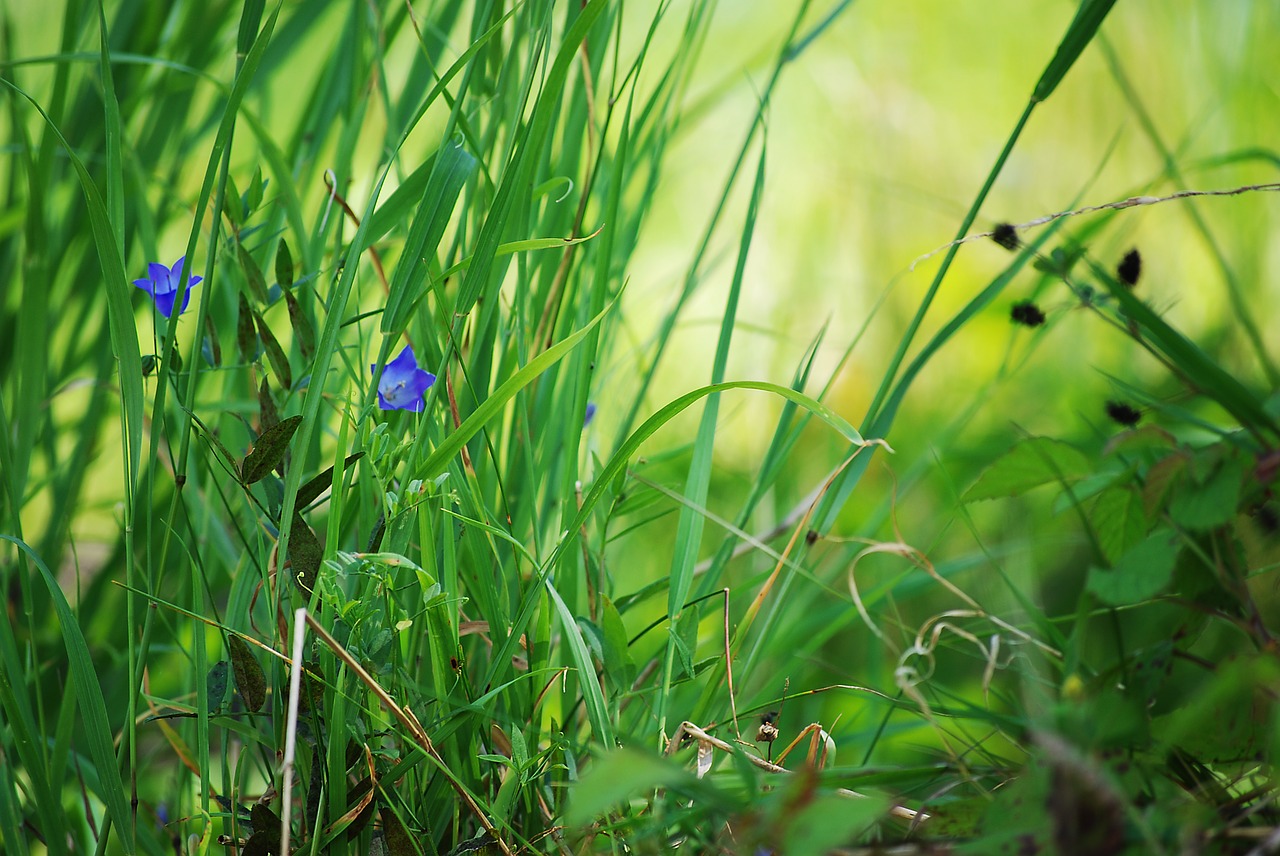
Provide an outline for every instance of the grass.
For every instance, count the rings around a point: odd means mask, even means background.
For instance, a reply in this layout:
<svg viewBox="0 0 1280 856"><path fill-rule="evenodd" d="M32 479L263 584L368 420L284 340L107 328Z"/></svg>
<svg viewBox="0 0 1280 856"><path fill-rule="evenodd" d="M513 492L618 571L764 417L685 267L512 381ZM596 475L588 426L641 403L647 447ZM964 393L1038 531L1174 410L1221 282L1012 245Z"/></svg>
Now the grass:
<svg viewBox="0 0 1280 856"><path fill-rule="evenodd" d="M901 842L959 852L1247 852L1274 839L1275 562L1276 368L1267 341L1266 231L1239 227L1269 198L1277 157L1225 118L1205 147L1161 135L1174 108L1144 97L1127 40L1145 27L1173 44L1177 30L1159 10L1111 1L1053 5L1029 38L1006 125L953 93L946 110L980 115L983 165L939 141L926 150L967 188L926 198L927 222L868 245L865 271L842 271L839 245L810 255L770 281L788 219L840 217L843 203L797 180L790 106L813 96L796 79L837 87L832 48L901 17L868 4L800 0L755 29L714 3L177 4L66 2L44 19L3 11L0 269L0 563L10 620L0 627L0 841L9 853L407 853L641 851L824 853ZM1175 305L1167 284L1186 235L1150 236L1132 224L1181 210L1226 314ZM418 411L380 409L377 381L406 346L435 378ZM191 304L166 319L133 284L149 264L184 258ZM1062 137L1095 148L1019 196L1052 116ZM799 283L860 282L858 312L816 311ZM1136 119L1125 137L1077 104L1101 91ZM961 239L1021 221L1008 252ZM1009 306L1028 299L1044 310L1033 330L1008 323ZM902 188L884 182L883 224L901 225ZM1151 197L1027 226L1031 218L1097 203ZM1226 200L1179 196L1179 190L1255 188ZM1274 93L1245 92L1239 102L1274 106ZM1141 274L1116 264L1137 243ZM904 266L941 243L916 277ZM1140 184L1112 163L1141 164ZM1156 153L1133 157L1132 136Z"/></svg>

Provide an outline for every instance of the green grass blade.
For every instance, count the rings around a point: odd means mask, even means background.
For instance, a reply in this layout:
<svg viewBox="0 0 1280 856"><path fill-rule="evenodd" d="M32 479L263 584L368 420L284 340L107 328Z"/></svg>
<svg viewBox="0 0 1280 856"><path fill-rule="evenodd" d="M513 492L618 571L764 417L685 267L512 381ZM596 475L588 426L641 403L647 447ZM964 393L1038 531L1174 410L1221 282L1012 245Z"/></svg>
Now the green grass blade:
<svg viewBox="0 0 1280 856"><path fill-rule="evenodd" d="M133 826L124 783L118 771L109 716L100 683L82 631L56 580L39 556L24 543L8 535L0 534L0 538L14 544L28 555L39 570L48 590L60 623L72 678L84 713L83 719L84 733L102 789L101 796L109 814L118 831L120 846L126 854L134 854Z"/></svg>

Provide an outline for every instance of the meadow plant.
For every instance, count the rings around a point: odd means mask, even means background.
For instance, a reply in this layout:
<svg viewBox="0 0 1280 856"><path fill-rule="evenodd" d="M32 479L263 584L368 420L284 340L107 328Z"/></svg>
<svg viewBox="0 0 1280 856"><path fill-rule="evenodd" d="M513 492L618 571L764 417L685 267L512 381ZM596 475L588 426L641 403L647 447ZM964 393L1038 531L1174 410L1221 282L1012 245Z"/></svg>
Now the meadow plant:
<svg viewBox="0 0 1280 856"><path fill-rule="evenodd" d="M1161 139L1106 38L1115 0L1081 0L1071 16L1055 6L1016 120L937 259L922 293L870 302L858 333L832 346L825 325L763 379L737 367L752 335L753 273L780 243L760 236L781 190L768 182L789 78L871 4L801 1L759 11L768 42L759 57L741 48L732 4L583 2L88 4L70 0L43 14L0 10L0 128L0 572L9 620L0 623L0 849L7 853L392 854L680 852L1265 853L1276 849L1276 625L1280 380L1245 270L1262 271L1260 240L1221 246L1204 218L1194 218L1232 308L1229 336L1175 323L1159 252L1125 231L1137 211L1192 205L1175 150ZM1161 159L1141 194L981 231L1031 119L1052 114L1064 79L1101 60ZM731 454L740 406L766 400L745 465ZM690 137L712 135L719 160L690 170L677 156ZM136 311L127 271L143 268L157 315ZM1248 146L1219 159L1242 170L1280 161ZM749 106L728 138L716 110L747 92ZM1105 391L1083 379L1086 343L1097 341ZM1026 430L994 402L1009 398L1040 426ZM645 255L675 230L681 255ZM1232 195L1276 190L1250 173ZM922 225L912 251L943 241Z"/></svg>

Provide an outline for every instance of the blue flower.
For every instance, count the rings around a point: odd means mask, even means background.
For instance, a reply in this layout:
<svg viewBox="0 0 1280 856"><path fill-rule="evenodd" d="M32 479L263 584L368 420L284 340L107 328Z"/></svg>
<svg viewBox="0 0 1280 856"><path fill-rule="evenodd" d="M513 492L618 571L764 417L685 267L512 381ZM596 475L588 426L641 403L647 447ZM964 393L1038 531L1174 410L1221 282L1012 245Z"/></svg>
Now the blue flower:
<svg viewBox="0 0 1280 856"><path fill-rule="evenodd" d="M588 401L585 412L585 416L583 424L584 430L591 422L596 412L597 408L596 403Z"/></svg>
<svg viewBox="0 0 1280 856"><path fill-rule="evenodd" d="M424 394L436 380L436 376L419 368L411 346L406 346L396 358L385 365L378 386L379 407L384 410L408 410L414 412L422 412L424 408ZM377 365L371 365L371 371L376 374Z"/></svg>
<svg viewBox="0 0 1280 856"><path fill-rule="evenodd" d="M185 260L185 256L177 261L171 269L160 263L149 263L148 267L150 276L144 279L133 280L133 284L145 291L153 297L158 311L166 318L172 314L180 282L181 272ZM188 306L193 288L203 279L199 276L189 276L179 313L184 312Z"/></svg>

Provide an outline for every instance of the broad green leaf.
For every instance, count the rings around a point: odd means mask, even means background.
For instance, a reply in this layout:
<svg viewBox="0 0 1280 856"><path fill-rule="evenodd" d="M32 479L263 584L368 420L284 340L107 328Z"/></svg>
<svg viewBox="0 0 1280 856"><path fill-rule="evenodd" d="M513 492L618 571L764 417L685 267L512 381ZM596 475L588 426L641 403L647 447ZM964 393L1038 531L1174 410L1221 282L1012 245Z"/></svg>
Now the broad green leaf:
<svg viewBox="0 0 1280 856"><path fill-rule="evenodd" d="M607 753L595 760L572 789L564 821L571 827L582 827L632 797L648 797L654 789L694 781L690 772L672 762L649 753L625 749L618 749Z"/></svg>
<svg viewBox="0 0 1280 856"><path fill-rule="evenodd" d="M241 466L241 480L243 484L250 485L259 481L271 472L284 459L289 443L302 421L302 416L295 415L284 420L263 433L258 439L252 450L244 459Z"/></svg>
<svg viewBox="0 0 1280 856"><path fill-rule="evenodd" d="M986 469L963 496L964 501L975 501L1017 495L1041 485L1075 481L1089 474L1091 470L1091 463L1088 457L1077 449L1063 442L1043 437L1033 437L1019 442L1007 453Z"/></svg>
<svg viewBox="0 0 1280 856"><path fill-rule="evenodd" d="M1210 529L1231 522L1237 513L1243 481L1247 465L1243 458L1238 457L1223 462L1211 476L1201 484L1186 479L1174 493L1169 505L1169 514L1178 525L1197 530Z"/></svg>
<svg viewBox="0 0 1280 856"><path fill-rule="evenodd" d="M1097 535L1099 543L1108 561L1114 564L1123 554L1145 536L1147 527L1147 518L1143 508L1141 495L1133 488L1121 486L1108 489L1100 494L1089 512L1089 518Z"/></svg>
<svg viewBox="0 0 1280 856"><path fill-rule="evenodd" d="M1161 593L1171 581L1179 547L1178 535L1167 528L1161 528L1127 551L1111 569L1091 568L1086 587L1105 604L1113 606L1125 606L1148 600Z"/></svg>
<svg viewBox="0 0 1280 856"><path fill-rule="evenodd" d="M825 856L840 847L856 840L859 833L868 831L883 817L889 806L885 798L872 796L858 798L828 793L801 802L802 807L788 816L781 844L780 852L796 856Z"/></svg>

